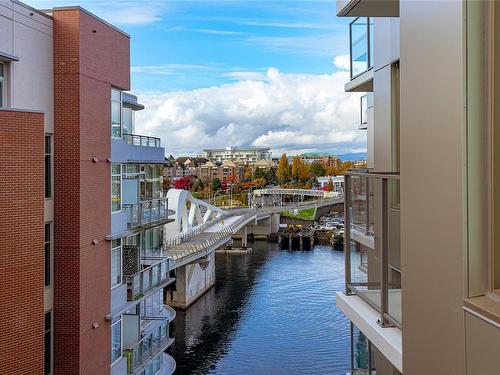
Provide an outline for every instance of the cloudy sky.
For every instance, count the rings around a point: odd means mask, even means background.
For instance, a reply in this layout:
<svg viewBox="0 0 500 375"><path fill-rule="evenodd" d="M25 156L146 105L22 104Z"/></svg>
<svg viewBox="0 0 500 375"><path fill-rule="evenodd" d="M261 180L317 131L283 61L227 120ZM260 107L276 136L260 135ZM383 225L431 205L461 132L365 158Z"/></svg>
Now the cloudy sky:
<svg viewBox="0 0 500 375"><path fill-rule="evenodd" d="M359 119L359 94L345 94L343 88L348 79L348 20L335 17L335 1L272 1L264 0L194 1L126 0L118 2L98 0L28 0L29 5L39 8L78 4L131 34L132 90L146 106L136 117L136 133L160 136L168 154L197 154L204 148L253 145L271 147L276 155L284 151L291 153L320 151L338 154L366 151L366 133L356 130Z"/></svg>

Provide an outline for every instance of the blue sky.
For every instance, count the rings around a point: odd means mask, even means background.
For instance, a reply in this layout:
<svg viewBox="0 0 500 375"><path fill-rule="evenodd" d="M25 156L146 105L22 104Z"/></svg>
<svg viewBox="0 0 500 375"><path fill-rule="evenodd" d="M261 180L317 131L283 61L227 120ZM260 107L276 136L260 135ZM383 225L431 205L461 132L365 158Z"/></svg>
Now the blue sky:
<svg viewBox="0 0 500 375"><path fill-rule="evenodd" d="M365 142L359 133L354 132L358 114L354 112L359 98L343 94L343 85L347 80L348 27L349 19L335 17L335 1L242 1L145 1L129 0L121 1L118 8L116 1L82 0L78 4L131 34L131 59L132 89L149 108L139 114L138 129L145 132L159 132L174 153L198 153L200 148L230 145L269 145L278 152L322 151L336 153L364 151ZM40 8L76 4L71 1L30 0L29 5ZM325 112L319 105L330 106L330 101L335 106ZM173 143L169 137L175 135L179 141ZM339 133L337 138L330 135L330 131Z"/></svg>

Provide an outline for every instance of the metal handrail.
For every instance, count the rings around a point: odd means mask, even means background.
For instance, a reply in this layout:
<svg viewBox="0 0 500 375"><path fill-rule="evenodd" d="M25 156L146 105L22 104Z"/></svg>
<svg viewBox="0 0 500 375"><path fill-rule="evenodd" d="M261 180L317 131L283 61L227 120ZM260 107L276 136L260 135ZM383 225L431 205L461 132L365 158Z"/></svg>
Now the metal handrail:
<svg viewBox="0 0 500 375"><path fill-rule="evenodd" d="M395 320L389 313L389 292L391 284L389 280L388 269L389 271L389 221L388 214L390 206L389 203L389 188L388 184L389 180L400 181L399 173L389 172L355 172L351 171L345 174L345 208L344 212L345 218L344 239L345 263L345 288L346 294L356 294L380 313L380 317L379 322L382 327L393 326L401 327L401 323ZM369 285L367 283L353 282L351 276L351 228L356 226L352 224L351 213L352 200L351 177L365 178L368 182L369 179L376 179L380 181L381 185L381 199L378 206L381 211L381 222L376 234L380 237L380 271L381 279L375 283L371 280ZM379 286L380 296L379 306L375 303L356 287L359 286ZM367 187L366 193L369 197L369 190Z"/></svg>
<svg viewBox="0 0 500 375"><path fill-rule="evenodd" d="M346 176L353 176L370 178L383 179L387 179L400 180L400 173L398 172L381 172L365 171L361 171L351 170L345 173Z"/></svg>
<svg viewBox="0 0 500 375"><path fill-rule="evenodd" d="M149 147L159 147L161 146L161 142L160 138L148 136L134 134L124 133L122 136L123 139L127 141L128 144L130 144Z"/></svg>
<svg viewBox="0 0 500 375"><path fill-rule="evenodd" d="M122 206L125 210L127 214L127 222L128 228L139 227L146 225L152 224L155 222L167 219L169 215L168 206L168 198L152 199L133 204L122 204Z"/></svg>
<svg viewBox="0 0 500 375"><path fill-rule="evenodd" d="M144 295L144 293L148 292L160 285L165 281L169 279L169 259L165 258L159 262L152 265L130 276L125 276L125 281L127 285L128 296L128 300L132 301L136 300Z"/></svg>

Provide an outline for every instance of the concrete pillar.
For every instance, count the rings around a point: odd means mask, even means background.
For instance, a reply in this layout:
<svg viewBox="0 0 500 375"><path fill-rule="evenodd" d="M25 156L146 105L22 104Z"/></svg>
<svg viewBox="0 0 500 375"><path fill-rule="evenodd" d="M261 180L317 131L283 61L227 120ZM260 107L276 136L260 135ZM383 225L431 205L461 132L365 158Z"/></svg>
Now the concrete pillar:
<svg viewBox="0 0 500 375"><path fill-rule="evenodd" d="M301 234L299 237L299 249L302 250L303 250L303 237Z"/></svg>
<svg viewBox="0 0 500 375"><path fill-rule="evenodd" d="M289 250L292 250L293 240L293 238L291 234L289 234Z"/></svg>
<svg viewBox="0 0 500 375"><path fill-rule="evenodd" d="M215 284L215 258L214 253L210 253L206 258L202 259L197 263L188 264L176 269L176 273L175 290L165 290L165 302L172 307L182 309L186 309L192 304Z"/></svg>
<svg viewBox="0 0 500 375"><path fill-rule="evenodd" d="M246 248L247 246L248 235L247 232L247 228L246 226L240 231L242 232L241 234L242 248Z"/></svg>

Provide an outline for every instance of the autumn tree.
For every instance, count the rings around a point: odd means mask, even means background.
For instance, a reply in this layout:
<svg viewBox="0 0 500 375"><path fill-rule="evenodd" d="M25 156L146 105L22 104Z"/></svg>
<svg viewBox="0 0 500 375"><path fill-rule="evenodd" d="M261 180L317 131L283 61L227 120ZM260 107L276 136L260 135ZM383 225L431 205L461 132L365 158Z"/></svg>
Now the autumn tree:
<svg viewBox="0 0 500 375"><path fill-rule="evenodd" d="M299 180L300 170L303 163L301 158L299 156L295 156L292 161L291 170L291 176L295 181Z"/></svg>
<svg viewBox="0 0 500 375"><path fill-rule="evenodd" d="M252 175L252 167L247 165L244 169L243 176L244 181L249 182L247 181L251 181L253 176Z"/></svg>
<svg viewBox="0 0 500 375"><path fill-rule="evenodd" d="M279 161L277 172L277 178L279 183L285 183L289 181L290 175L290 170L288 160L286 153L283 153Z"/></svg>
<svg viewBox="0 0 500 375"><path fill-rule="evenodd" d="M185 176L186 177L182 177L175 181L174 186L176 189L180 189L189 190L191 186L191 180L189 177Z"/></svg>
<svg viewBox="0 0 500 375"><path fill-rule="evenodd" d="M303 183L308 181L311 177L310 169L308 164L302 161L299 169L298 180Z"/></svg>
<svg viewBox="0 0 500 375"><path fill-rule="evenodd" d="M327 189L325 189L329 192L333 191L334 189L334 187L333 180L330 178L327 185Z"/></svg>

